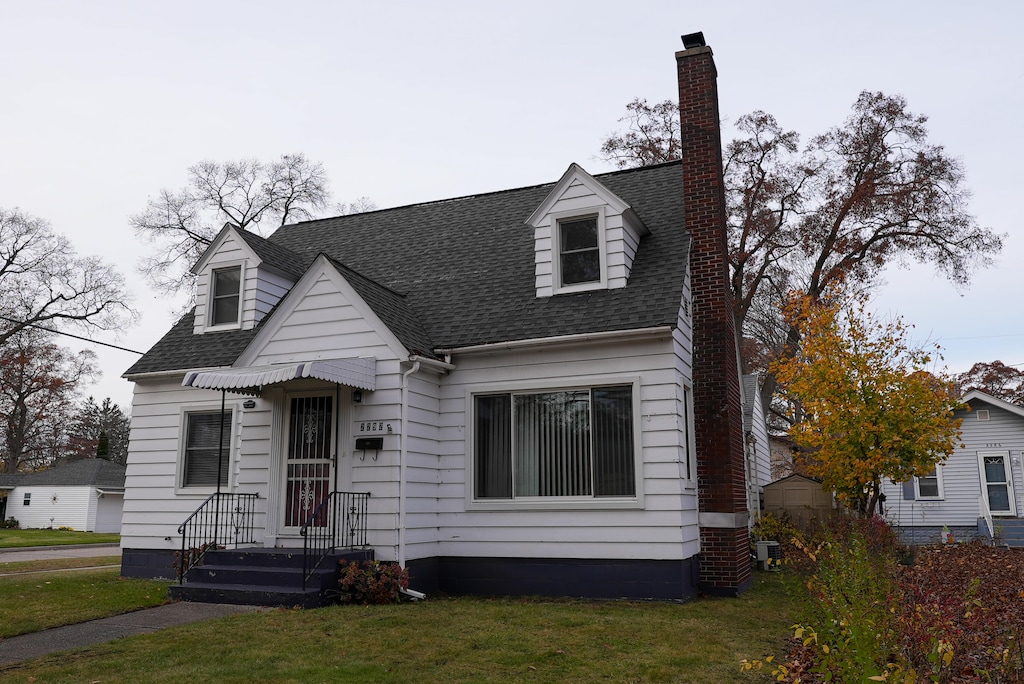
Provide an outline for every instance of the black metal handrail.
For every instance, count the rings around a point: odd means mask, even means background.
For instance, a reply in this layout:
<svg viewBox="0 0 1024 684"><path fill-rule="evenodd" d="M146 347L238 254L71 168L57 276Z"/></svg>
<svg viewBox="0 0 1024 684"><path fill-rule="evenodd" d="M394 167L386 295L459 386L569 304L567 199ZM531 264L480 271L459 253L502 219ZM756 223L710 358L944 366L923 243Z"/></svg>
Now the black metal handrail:
<svg viewBox="0 0 1024 684"><path fill-rule="evenodd" d="M367 546L367 515L370 492L350 492L334 491L329 494L310 515L299 531L304 540L302 589L306 589L306 582L327 556L342 548L353 549Z"/></svg>
<svg viewBox="0 0 1024 684"><path fill-rule="evenodd" d="M183 584L185 575L189 569L199 564L207 550L255 543L255 532L254 525L256 493L222 493L211 494L178 528L178 533L181 537L181 549L174 563L179 582Z"/></svg>

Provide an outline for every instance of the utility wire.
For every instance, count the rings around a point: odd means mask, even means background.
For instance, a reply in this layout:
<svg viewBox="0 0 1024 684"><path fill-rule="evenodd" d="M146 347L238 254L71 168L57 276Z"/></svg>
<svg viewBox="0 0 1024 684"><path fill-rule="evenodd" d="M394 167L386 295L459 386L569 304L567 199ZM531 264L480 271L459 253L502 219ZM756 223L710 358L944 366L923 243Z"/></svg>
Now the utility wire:
<svg viewBox="0 0 1024 684"><path fill-rule="evenodd" d="M39 325L20 321L10 318L6 316L0 315L0 319L14 324L37 329L48 332L53 334L65 336L90 343L140 355L144 355L146 353L116 345L99 341L69 333L59 331Z"/></svg>

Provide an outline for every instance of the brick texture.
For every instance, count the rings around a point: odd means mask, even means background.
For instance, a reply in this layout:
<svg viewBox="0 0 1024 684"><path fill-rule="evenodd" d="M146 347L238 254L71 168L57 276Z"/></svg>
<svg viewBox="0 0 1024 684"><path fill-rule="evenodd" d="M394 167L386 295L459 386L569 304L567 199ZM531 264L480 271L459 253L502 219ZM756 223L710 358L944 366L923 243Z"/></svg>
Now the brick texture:
<svg viewBox="0 0 1024 684"><path fill-rule="evenodd" d="M690 264L693 294L693 365L695 432L700 513L723 513L736 520L736 527L701 527L701 586L715 593L736 593L749 585L751 579L742 438L742 413L737 341L729 285L725 207L716 69L710 47L697 47L677 53L685 220L693 241Z"/></svg>

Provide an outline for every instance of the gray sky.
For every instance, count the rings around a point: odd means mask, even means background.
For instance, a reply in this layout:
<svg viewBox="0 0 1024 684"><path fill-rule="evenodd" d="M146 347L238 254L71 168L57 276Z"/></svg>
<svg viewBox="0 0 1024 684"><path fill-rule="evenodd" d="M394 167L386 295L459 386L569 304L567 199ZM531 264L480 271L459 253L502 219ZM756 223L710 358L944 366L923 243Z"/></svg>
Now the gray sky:
<svg viewBox="0 0 1024 684"><path fill-rule="evenodd" d="M1024 106L1024 4L1015 1L943 2L695 2L687 0L640 2L369 2L257 1L96 2L0 0L0 205L42 217L74 240L82 254L100 254L125 273L143 316L140 326L102 340L145 351L171 326L174 303L153 296L134 271L146 248L133 235L126 220L161 189L183 186L187 167L201 160L266 159L297 151L325 164L337 202L368 196L381 208L554 181L574 161L593 173L611 170L595 154L635 96L657 101L676 97L675 54L682 34L703 30L718 65L721 111L727 125L743 114L761 108L806 139L843 120L861 89L904 94L912 111L928 115L932 140L963 161L974 197L972 210L982 224L1009 235L997 267L977 274L970 289L959 293L926 267L890 271L877 304L916 325L916 335L942 343L950 371L963 371L977 360L1024 364L1024 322L1018 314L1016 276L1024 251L1016 202L1024 143L1019 123ZM91 392L129 407L132 386L120 377L137 356L99 349L104 378Z"/></svg>

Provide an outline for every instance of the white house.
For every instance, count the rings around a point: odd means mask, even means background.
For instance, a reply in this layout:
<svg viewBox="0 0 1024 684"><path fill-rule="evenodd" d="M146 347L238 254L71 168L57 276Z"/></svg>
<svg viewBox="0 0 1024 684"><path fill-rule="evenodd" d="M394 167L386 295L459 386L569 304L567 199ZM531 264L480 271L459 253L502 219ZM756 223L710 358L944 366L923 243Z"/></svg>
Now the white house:
<svg viewBox="0 0 1024 684"><path fill-rule="evenodd" d="M975 390L968 393L962 401L970 408L955 412L961 420L961 442L951 456L927 476L900 483L884 482L885 515L908 542L940 544L944 527L952 534L954 541L996 537L1011 545L1024 545L1023 519L1024 513L1022 455L1024 451L1024 408Z"/></svg>
<svg viewBox="0 0 1024 684"><path fill-rule="evenodd" d="M68 527L78 531L116 533L120 531L125 478L125 467L107 460L98 458L76 460L49 469L30 473L9 475L4 482L10 487L7 499L6 516L17 520L21 528L49 528Z"/></svg>
<svg viewBox="0 0 1024 684"><path fill-rule="evenodd" d="M409 567L414 588L447 592L691 598L700 584L706 591L735 594L750 585L740 381L728 288L715 70L710 50L696 34L676 56L684 123L684 161L593 176L574 163L552 183L284 226L267 239L226 225L194 269L198 285L195 308L125 374L135 383L122 540L124 575L170 576L175 549L200 547L179 535L179 526L219 490L235 535L230 544L299 551L303 524L330 525L316 507L334 492L369 493L369 499L346 499L342 534L361 534L376 558Z"/></svg>
<svg viewBox="0 0 1024 684"><path fill-rule="evenodd" d="M743 396L743 421L744 443L746 456L747 506L751 514L751 525L759 515L764 506L764 486L772 482L771 463L771 448L764 409L760 391L759 377L755 374L746 374L742 376Z"/></svg>

